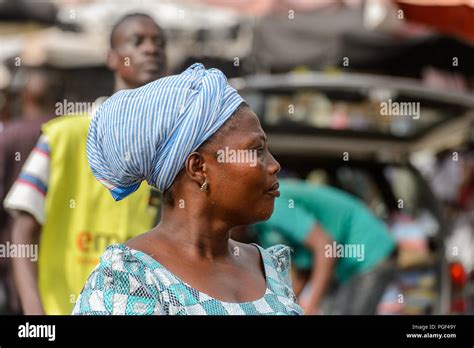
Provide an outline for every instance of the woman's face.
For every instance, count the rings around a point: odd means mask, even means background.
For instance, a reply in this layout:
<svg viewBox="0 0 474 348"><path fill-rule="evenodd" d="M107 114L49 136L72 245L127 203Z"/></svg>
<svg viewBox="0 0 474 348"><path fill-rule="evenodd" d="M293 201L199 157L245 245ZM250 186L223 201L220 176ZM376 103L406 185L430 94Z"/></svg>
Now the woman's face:
<svg viewBox="0 0 474 348"><path fill-rule="evenodd" d="M236 119L231 121L231 127L225 127L210 148L202 153L205 160L207 172L207 181L209 185L208 197L210 208L226 221L231 221L237 225L246 225L260 221L267 220L272 214L274 207L274 199L279 196L277 174L280 170L280 166L268 150L266 136L255 113L248 107L244 107L235 114Z"/></svg>

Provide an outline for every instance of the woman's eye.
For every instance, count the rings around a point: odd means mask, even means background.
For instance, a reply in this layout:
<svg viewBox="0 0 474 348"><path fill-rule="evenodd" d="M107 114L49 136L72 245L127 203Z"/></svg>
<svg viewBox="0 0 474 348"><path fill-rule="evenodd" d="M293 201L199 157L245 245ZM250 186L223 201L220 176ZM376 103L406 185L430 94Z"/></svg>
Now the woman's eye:
<svg viewBox="0 0 474 348"><path fill-rule="evenodd" d="M137 47L142 43L143 39L141 37L135 36L134 36L132 40L132 44L136 47Z"/></svg>

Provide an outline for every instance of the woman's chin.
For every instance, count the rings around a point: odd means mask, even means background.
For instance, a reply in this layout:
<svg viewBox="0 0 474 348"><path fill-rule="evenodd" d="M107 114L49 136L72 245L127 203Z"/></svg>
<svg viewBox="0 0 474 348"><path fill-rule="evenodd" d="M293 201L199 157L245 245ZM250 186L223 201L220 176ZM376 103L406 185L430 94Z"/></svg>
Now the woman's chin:
<svg viewBox="0 0 474 348"><path fill-rule="evenodd" d="M259 217L259 222L268 220L271 216L272 215L274 210L274 206L273 201L271 205L268 205L260 210L261 213Z"/></svg>

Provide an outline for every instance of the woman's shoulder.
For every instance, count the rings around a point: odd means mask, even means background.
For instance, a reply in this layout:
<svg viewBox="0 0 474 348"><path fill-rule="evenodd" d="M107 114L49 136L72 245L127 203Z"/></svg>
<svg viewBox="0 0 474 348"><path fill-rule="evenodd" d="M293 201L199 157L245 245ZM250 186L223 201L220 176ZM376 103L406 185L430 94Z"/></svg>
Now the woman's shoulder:
<svg viewBox="0 0 474 348"><path fill-rule="evenodd" d="M277 284L283 287L286 294L294 302L296 302L296 298L293 291L291 276L291 250L288 246L280 244L265 248L255 244L260 249L265 265L267 281L270 281L275 291Z"/></svg>
<svg viewBox="0 0 474 348"><path fill-rule="evenodd" d="M124 244L114 244L107 246L100 258L100 262L99 266L102 268L108 268L120 270L125 269L124 265L128 263L132 263L136 262L136 259L132 253L132 249L128 247Z"/></svg>
<svg viewBox="0 0 474 348"><path fill-rule="evenodd" d="M280 272L285 272L290 270L291 264L291 251L290 247L282 244L278 244L267 248L264 248L256 244L261 251L262 255L264 255L264 262L275 268Z"/></svg>
<svg viewBox="0 0 474 348"><path fill-rule="evenodd" d="M155 265L147 263L147 259L138 257L137 252L123 244L113 244L106 248L100 258L100 262L92 272L87 281L79 297L74 309L73 314L89 315L96 314L145 314L162 313L164 309L161 305L161 296L160 291L164 285L154 274Z"/></svg>
<svg viewBox="0 0 474 348"><path fill-rule="evenodd" d="M112 244L106 248L100 258L100 262L99 267L104 268L110 268L111 270L130 273L134 273L136 275L144 275L145 270L153 272L162 266L157 263L151 257L140 251L132 248L125 244Z"/></svg>
<svg viewBox="0 0 474 348"><path fill-rule="evenodd" d="M249 254L256 265L261 265L262 260L265 269L266 277L269 278L280 279L286 282L291 282L290 274L291 262L291 251L290 247L280 244L265 248L255 243L246 244L237 242L234 241L234 250L235 246L239 249L244 250L248 256Z"/></svg>
<svg viewBox="0 0 474 348"><path fill-rule="evenodd" d="M94 271L97 275L113 285L113 287L138 284L142 287L153 289L153 293L161 291L164 287L164 283L166 283L166 279L164 279L165 273L160 270L162 266L156 262L149 256L137 250L131 248L124 244L112 244L106 248L100 258L100 262ZM120 291L123 289L117 289Z"/></svg>

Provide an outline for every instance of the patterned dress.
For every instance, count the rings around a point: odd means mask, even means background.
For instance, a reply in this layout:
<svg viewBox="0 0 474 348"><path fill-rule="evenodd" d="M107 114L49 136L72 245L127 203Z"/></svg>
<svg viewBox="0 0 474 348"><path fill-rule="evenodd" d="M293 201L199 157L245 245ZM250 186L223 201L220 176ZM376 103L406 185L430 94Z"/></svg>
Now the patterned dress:
<svg viewBox="0 0 474 348"><path fill-rule="evenodd" d="M233 303L218 300L193 288L173 274L149 255L121 244L114 244L107 248L101 258L100 264L93 271L79 297L73 310L73 315L298 315L303 314L302 308L298 305L291 285L290 270L290 248L281 244L265 249L255 244L259 250L264 263L266 286L265 294L259 300L248 302Z"/></svg>

